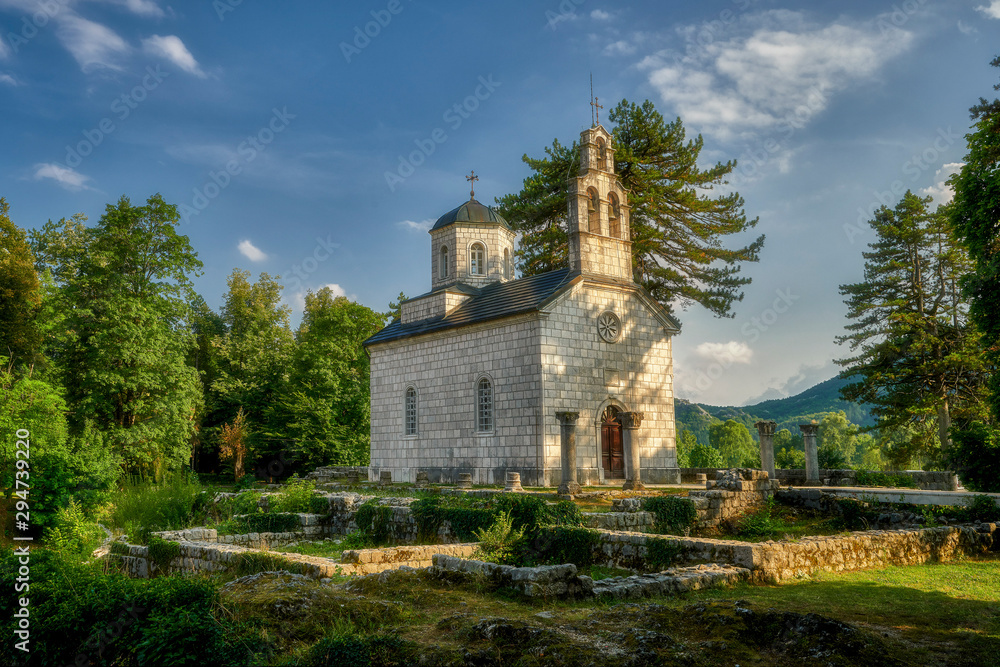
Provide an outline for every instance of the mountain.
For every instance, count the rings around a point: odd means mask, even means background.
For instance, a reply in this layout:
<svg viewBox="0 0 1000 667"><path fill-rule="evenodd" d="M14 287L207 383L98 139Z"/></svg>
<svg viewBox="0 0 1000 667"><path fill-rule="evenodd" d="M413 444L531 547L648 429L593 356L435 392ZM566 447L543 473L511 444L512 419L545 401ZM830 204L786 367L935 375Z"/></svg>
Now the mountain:
<svg viewBox="0 0 1000 667"><path fill-rule="evenodd" d="M788 428L794 435L799 433L798 425L815 419L820 420L823 413L844 411L851 422L863 426L872 426L876 423L869 413L868 406L842 401L839 391L848 381L835 377L816 385L795 396L779 399L766 400L749 406L714 406L695 403L679 398L675 400L675 419L678 434L685 428L693 432L701 444L709 444L708 430L711 425L731 419L746 425L756 438L755 422L763 420L772 420L778 423L778 428Z"/></svg>

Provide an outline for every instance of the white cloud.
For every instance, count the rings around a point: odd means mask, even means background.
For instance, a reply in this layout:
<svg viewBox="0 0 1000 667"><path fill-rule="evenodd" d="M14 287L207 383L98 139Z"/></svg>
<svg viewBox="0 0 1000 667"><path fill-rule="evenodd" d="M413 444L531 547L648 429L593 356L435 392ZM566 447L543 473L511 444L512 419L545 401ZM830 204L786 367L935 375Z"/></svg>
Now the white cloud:
<svg viewBox="0 0 1000 667"><path fill-rule="evenodd" d="M160 18L165 16L164 12L153 0L111 0L116 4L122 5L134 14L151 17Z"/></svg>
<svg viewBox="0 0 1000 667"><path fill-rule="evenodd" d="M991 18L1000 19L1000 0L991 0L990 6L980 6L976 8L980 12Z"/></svg>
<svg viewBox="0 0 1000 667"><path fill-rule="evenodd" d="M16 80L11 76L7 74L0 73L0 83L8 84L14 86L18 85Z"/></svg>
<svg viewBox="0 0 1000 667"><path fill-rule="evenodd" d="M736 35L725 41L717 41L689 51L685 56L664 50L639 62L640 68L649 71L649 79L661 96L687 123L723 139L776 127L790 119L804 122L827 107L831 95L856 81L871 78L883 63L906 50L912 42L912 34L896 29L882 35L873 23L856 26L836 23L820 27L808 25L801 13L780 10L765 13L748 22L756 26L750 34Z"/></svg>
<svg viewBox="0 0 1000 667"><path fill-rule="evenodd" d="M730 341L726 343L717 343L705 342L697 346L694 353L698 356L727 366L734 363L743 364L749 364L753 356L753 350L743 341Z"/></svg>
<svg viewBox="0 0 1000 667"><path fill-rule="evenodd" d="M343 296L347 297L346 291L338 284L331 284L333 283L322 286L320 289L329 289L334 297Z"/></svg>
<svg viewBox="0 0 1000 667"><path fill-rule="evenodd" d="M248 239L243 239L238 245L238 251L253 262L258 262L266 260L268 256L263 251L258 248Z"/></svg>
<svg viewBox="0 0 1000 667"><path fill-rule="evenodd" d="M183 70L204 79L207 75L202 70L196 60L180 39L174 35L163 36L155 35L142 41L144 51L148 54L167 59Z"/></svg>
<svg viewBox="0 0 1000 667"><path fill-rule="evenodd" d="M57 37L77 61L83 71L87 72L97 67L104 67L112 69L121 69L118 63L121 56L131 51L130 47L120 36L108 27L85 19L68 11L56 15L56 20L59 24L56 31Z"/></svg>
<svg viewBox="0 0 1000 667"><path fill-rule="evenodd" d="M404 220L396 224L409 231L424 232L428 232L434 224L434 220L429 219L419 222Z"/></svg>
<svg viewBox="0 0 1000 667"><path fill-rule="evenodd" d="M595 20L606 21L611 19L611 14L606 11L598 9L594 9L590 14L591 18Z"/></svg>
<svg viewBox="0 0 1000 667"><path fill-rule="evenodd" d="M973 34L979 31L973 26L965 24L963 21L959 20L957 23L957 27L959 31L963 34L968 35Z"/></svg>
<svg viewBox="0 0 1000 667"><path fill-rule="evenodd" d="M921 194L932 196L936 204L943 205L951 202L954 195L954 191L947 183L948 178L954 174L959 172L965 163L948 163L936 171L934 184L921 190Z"/></svg>
<svg viewBox="0 0 1000 667"><path fill-rule="evenodd" d="M603 52L607 55L632 55L636 52L637 48L634 43L623 40L619 40L606 46Z"/></svg>
<svg viewBox="0 0 1000 667"><path fill-rule="evenodd" d="M36 170L34 176L34 180L50 179L54 180L62 187L71 191L90 190L94 189L85 184L90 180L90 178L70 168L67 168L55 163L42 163L34 165Z"/></svg>

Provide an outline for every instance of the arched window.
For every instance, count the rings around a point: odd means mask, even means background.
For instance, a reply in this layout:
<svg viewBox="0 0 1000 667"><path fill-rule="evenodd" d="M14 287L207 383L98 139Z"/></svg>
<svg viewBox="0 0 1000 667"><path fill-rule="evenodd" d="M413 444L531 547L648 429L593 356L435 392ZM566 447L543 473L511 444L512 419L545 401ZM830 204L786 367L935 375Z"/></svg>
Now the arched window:
<svg viewBox="0 0 1000 667"><path fill-rule="evenodd" d="M485 377L479 380L477 387L477 432L482 433L488 433L494 431L493 390L492 384L489 379Z"/></svg>
<svg viewBox="0 0 1000 667"><path fill-rule="evenodd" d="M620 238L622 233L620 215L620 208L617 196L613 193L609 193L609 219L610 235L616 238Z"/></svg>
<svg viewBox="0 0 1000 667"><path fill-rule="evenodd" d="M597 191L593 188L588 188L588 224L590 233L600 233L600 201Z"/></svg>
<svg viewBox="0 0 1000 667"><path fill-rule="evenodd" d="M417 399L417 394L415 388L408 387L405 394L404 409L404 434L407 436L413 436L417 435L418 416Z"/></svg>
<svg viewBox="0 0 1000 667"><path fill-rule="evenodd" d="M470 275L485 275L485 249L483 245L479 243L476 243L471 246L470 253Z"/></svg>
<svg viewBox="0 0 1000 667"><path fill-rule="evenodd" d="M603 138L598 137L597 141L598 153L598 168L602 170L607 170L607 155L606 146Z"/></svg>
<svg viewBox="0 0 1000 667"><path fill-rule="evenodd" d="M441 250L440 261L440 278L447 278L449 273L449 261L448 250L447 246L442 246Z"/></svg>
<svg viewBox="0 0 1000 667"><path fill-rule="evenodd" d="M510 251L508 248L505 248L504 253L504 275L505 279L510 280L512 277L512 271Z"/></svg>

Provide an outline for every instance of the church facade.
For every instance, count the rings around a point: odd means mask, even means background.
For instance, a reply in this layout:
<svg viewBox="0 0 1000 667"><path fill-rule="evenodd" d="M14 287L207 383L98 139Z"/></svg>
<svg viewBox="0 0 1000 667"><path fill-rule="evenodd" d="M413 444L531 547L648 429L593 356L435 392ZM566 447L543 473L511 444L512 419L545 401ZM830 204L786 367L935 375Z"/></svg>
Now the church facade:
<svg viewBox="0 0 1000 667"><path fill-rule="evenodd" d="M655 483L679 481L676 460L671 339L680 327L632 278L628 198L613 171L611 135L600 124L581 133L581 170L569 183L569 266L545 274L514 278L515 233L500 215L474 198L442 216L431 230L431 291L402 303L401 317L364 343L371 358L371 478L389 470L394 481L414 481L417 471L426 471L431 482L453 482L461 472L471 473L475 484L503 483L507 471L519 472L524 485L558 485L562 480L561 420L557 413L574 413L577 480L582 484L620 483L624 477L623 418L630 417L631 436L638 439L642 482Z"/></svg>

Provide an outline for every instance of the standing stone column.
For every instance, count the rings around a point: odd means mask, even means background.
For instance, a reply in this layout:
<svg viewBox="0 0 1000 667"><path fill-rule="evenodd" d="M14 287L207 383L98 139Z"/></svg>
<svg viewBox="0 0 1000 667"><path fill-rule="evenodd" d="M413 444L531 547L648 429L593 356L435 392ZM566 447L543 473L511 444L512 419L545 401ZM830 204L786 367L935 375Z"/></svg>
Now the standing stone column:
<svg viewBox="0 0 1000 667"><path fill-rule="evenodd" d="M571 495L579 493L581 488L577 481L576 432L576 423L579 417L579 412L564 411L555 413L561 425L561 482L557 493L561 495Z"/></svg>
<svg viewBox="0 0 1000 667"><path fill-rule="evenodd" d="M769 478L772 480L776 479L776 473L774 457L773 438L777 429L777 423L773 421L759 421L755 425L758 430L760 445L760 449L762 469L768 472Z"/></svg>
<svg viewBox="0 0 1000 667"><path fill-rule="evenodd" d="M807 486L817 486L821 485L819 477L818 452L817 438L819 425L814 421L812 423L800 425L800 429L803 436L805 447L806 483Z"/></svg>
<svg viewBox="0 0 1000 667"><path fill-rule="evenodd" d="M640 448L638 433L644 413L638 412L624 412L621 416L623 428L623 442L625 457L625 470L626 480L623 486L623 490L641 490L645 488L641 481Z"/></svg>

